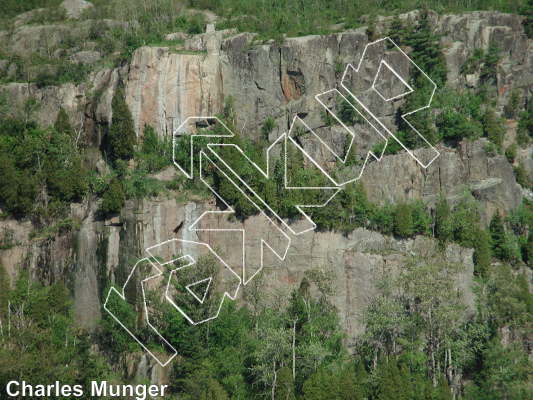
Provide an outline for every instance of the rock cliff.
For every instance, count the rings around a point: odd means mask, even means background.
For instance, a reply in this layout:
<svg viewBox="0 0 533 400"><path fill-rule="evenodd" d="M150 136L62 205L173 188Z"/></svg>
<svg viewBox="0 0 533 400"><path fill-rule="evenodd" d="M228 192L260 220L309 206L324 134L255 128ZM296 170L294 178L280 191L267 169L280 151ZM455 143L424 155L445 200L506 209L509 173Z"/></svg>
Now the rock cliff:
<svg viewBox="0 0 533 400"><path fill-rule="evenodd" d="M137 134L142 137L144 125L149 124L162 136L169 135L184 118L193 115L213 115L222 111L226 99L233 98L238 128L245 135L259 135L260 126L269 116L275 119L276 127L270 134L271 141L288 129L292 117L297 114L314 128L324 129L315 95L339 85L340 66L357 61L368 39L364 28L335 34L290 38L280 43L254 43L254 34L217 31L185 37L183 44L164 47L142 47L135 51L130 62L118 68L103 68L91 73L89 83L44 87L23 83L10 83L0 87L13 104L21 105L32 96L42 104L35 116L43 126L52 125L61 107L66 110L81 139L87 146L99 147L112 119L111 101L118 81L123 81L126 89L126 100L132 113ZM116 282L118 269L132 264L145 248L176 236L175 229L182 222L189 222L214 205L204 201L177 201L178 192L168 196L128 202L116 220L103 220L96 217L97 202L93 199L72 206L71 213L79 228L52 235L39 235L29 221L1 220L0 229L13 232L14 246L0 251L0 262L14 280L21 268L28 268L31 276L44 282L66 279L74 293L76 316L81 326L91 328L99 321L104 282ZM268 266L263 277L265 293L274 289L288 290L297 286L307 271L317 269L332 271L334 293L331 299L340 311L342 321L351 343L362 328L360 314L383 274L394 273L408 257L436 255L439 251L434 240L421 237L402 241L363 229L358 229L346 236L332 232L311 232L295 240L285 263ZM481 203L486 221L497 210L508 212L520 204L524 191L516 182L512 167L502 155L487 154L483 139L475 142L463 142L457 149L440 146L441 157L426 171L405 154L391 155L369 165L362 179L370 200L383 203L409 199L422 199L431 204L441 192L453 201L465 190L471 191ZM518 88L531 95L533 78L533 42L524 35L520 17L496 12L475 12L462 15L432 16L444 47L450 84L460 88L475 84L480 76L464 76L459 73L461 66L476 48L486 48L493 42L503 50L497 73L498 105L500 111L507 102L511 89ZM39 26L20 25L9 40L13 53L53 48L56 40L67 28L61 25ZM472 251L452 244L445 252L446 261L464 264L466 268L459 283L472 305L471 285L473 272ZM233 240L215 243L230 259L235 253ZM237 226L254 229L254 217ZM531 163L531 147L519 155ZM144 360L144 375L155 374ZM389 19L384 18L378 24L384 32ZM404 20L417 18L415 12L403 15ZM100 156L96 156L90 161L96 165ZM209 236L198 238L209 243Z"/></svg>

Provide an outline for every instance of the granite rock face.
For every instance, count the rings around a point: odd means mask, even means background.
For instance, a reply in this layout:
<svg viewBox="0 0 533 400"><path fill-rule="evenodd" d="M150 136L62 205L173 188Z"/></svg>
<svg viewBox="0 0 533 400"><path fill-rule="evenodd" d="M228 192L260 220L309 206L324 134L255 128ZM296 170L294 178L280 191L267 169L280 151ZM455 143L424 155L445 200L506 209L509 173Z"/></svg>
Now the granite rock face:
<svg viewBox="0 0 533 400"><path fill-rule="evenodd" d="M268 138L272 141L288 129L296 114L311 127L328 135L336 136L335 128L325 126L321 116L322 108L314 96L327 90L337 88L345 65L357 62L368 40L364 27L342 33L290 38L281 43L254 44L254 34L211 30L201 35L174 35L171 40L181 39L184 44L164 47L142 47L136 50L130 63L117 68L101 68L91 73L90 83L43 87L25 83L11 83L0 86L0 92L20 108L28 98L35 98L41 105L34 116L44 127L53 124L60 109L65 109L83 145L95 149L99 147L112 119L111 101L118 83L123 82L137 135L142 137L144 127L149 124L162 136L170 135L187 116L218 114L231 97L236 114L236 126L242 134L257 138L263 123L268 117L274 118L276 125ZM181 224L187 226L213 205L204 201L177 201L184 194L172 192L173 196L127 202L119 217L112 220L98 219L95 198L72 206L71 217L79 223L80 229L51 237L39 235L29 221L0 220L0 233L10 231L14 245L0 251L0 262L14 280L22 268L27 268L33 278L49 283L58 280L66 280L74 292L76 317L82 327L93 328L101 316L101 305L105 287L111 283L120 284L126 270L151 246L172 238L204 241L217 247L229 260L238 257L235 241L228 237L222 239L178 229ZM330 271L334 277L332 301L338 309L350 343L363 328L360 314L376 290L376 283L388 274L394 274L411 257L431 257L440 254L435 241L423 237L402 241L363 229L358 229L346 236L332 232L312 232L294 238L285 262L271 262L263 271L262 288L266 294L280 289L286 293L298 286L307 272L314 270ZM491 155L483 139L473 142L463 142L455 149L439 146L440 157L426 170L406 153L388 156L367 166L362 179L370 200L380 203L420 199L433 205L440 192L454 202L468 189L481 203L486 222L496 210L507 213L519 205L525 192L516 182L511 164L501 155ZM476 48L486 48L493 42L502 50L497 82L497 107L502 110L512 89L521 89L527 97L531 96L533 76L533 42L525 37L519 16L492 12L475 12L461 15L432 16L435 27L442 37L450 84L458 88L475 85L479 76L461 76L459 69ZM13 54L24 56L32 52L45 54L58 45L63 35L72 33L66 25L28 25L21 19L11 35L0 32ZM464 264L465 268L458 282L468 304L472 306L472 250L450 245L444 255L447 262ZM165 374L143 357L124 361L131 376L140 375L163 382ZM517 157L533 177L532 148L520 149ZM81 63L91 63L99 57L95 52L76 52L72 58ZM256 216L242 222L233 222L235 228L257 229ZM86 35L90 24L80 20L74 34ZM511 143L516 133L516 123L510 123L505 143ZM101 170L103 162L96 150L89 161ZM73 19L85 0L64 2L80 6L72 9ZM381 18L377 28L385 32L390 19ZM415 12L403 15L404 20L416 18ZM171 252L191 252L190 248L176 248ZM9 70L9 63L0 61L0 69ZM165 181L173 172L166 171L160 175ZM107 26L121 26L117 21L106 21ZM392 107L386 114L391 118L395 112ZM334 146L342 148L345 142L337 141ZM361 144L369 138L360 137Z"/></svg>

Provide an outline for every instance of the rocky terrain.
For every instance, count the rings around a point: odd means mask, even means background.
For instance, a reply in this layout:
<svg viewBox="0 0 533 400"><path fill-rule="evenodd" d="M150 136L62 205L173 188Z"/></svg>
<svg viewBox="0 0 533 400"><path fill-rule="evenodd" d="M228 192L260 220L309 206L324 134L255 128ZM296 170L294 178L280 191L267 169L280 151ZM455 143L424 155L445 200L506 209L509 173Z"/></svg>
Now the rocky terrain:
<svg viewBox="0 0 533 400"><path fill-rule="evenodd" d="M26 24L27 16L22 15L17 18L11 31L0 32L7 53L23 56L32 53L54 54L64 52L77 64L95 65L85 83L41 87L34 83L12 82L0 86L12 106L22 106L28 98L34 98L43 105L34 113L38 123L44 126L53 124L61 108L65 110L81 141L90 149L99 148L112 120L111 101L118 82L124 82L127 103L131 111L137 136L142 138L144 125L150 124L161 137L168 137L186 117L194 115L215 115L223 110L226 99L232 98L236 112L236 125L243 135L256 137L264 120L271 116L277 124L268 137L272 141L287 130L295 114L316 129L334 129L323 126L315 95L339 85L339 65L357 62L368 39L365 28L324 35L289 38L280 43L255 41L254 34L217 29L208 24L206 33L194 35L178 33L169 35L169 45L141 47L134 51L130 61L116 68L98 64L101 54L88 46L66 49L59 44L66 33L88 41L91 20L84 20L72 26L64 23L45 25ZM229 257L237 257L234 241L174 231L181 224L188 224L215 205L210 200L180 200L180 193L139 200L128 200L120 215L112 219L98 219L96 212L100 199L92 198L71 206L71 217L79 222L79 230L41 237L30 221L10 219L0 220L0 230L13 232L14 246L0 251L0 261L14 281L21 268L28 268L32 277L46 283L66 278L74 294L76 319L82 327L92 329L100 319L104 284L115 281L115 271L122 265L130 264L150 246L175 237L210 242ZM334 293L331 300L338 309L349 341L353 342L363 328L359 317L381 276L394 273L410 256L430 257L439 251L435 240L425 237L403 240L360 228L346 235L333 232L311 232L299 237L290 248L287 261L267 267L262 280L265 291L293 289L299 285L306 271L318 269L332 272ZM371 202L381 203L420 199L431 205L442 192L452 202L469 190L482 205L483 219L487 223L497 210L507 215L533 194L516 182L512 164L503 155L487 153L484 138L473 142L465 140L456 149L439 144L440 158L426 170L405 153L385 156L382 161L370 163L361 179ZM430 15L439 35L447 63L449 85L456 88L476 87L479 74L462 75L460 69L474 50L494 43L502 50L497 72L497 110L502 112L513 89L521 89L527 98L533 94L533 41L525 36L520 16L493 12L473 12L460 15ZM453 244L446 247L446 261L465 265L459 284L466 294L467 303L473 308L471 285L473 274L472 250ZM139 360L129 360L128 372L163 382L165 373L144 356ZM529 177L533 180L533 146L520 149L515 162L523 164ZM506 143L514 143L516 134L516 120L507 121ZM93 168L105 168L101 155L95 150L90 158ZM254 216L243 222L234 222L235 226L254 230ZM14 64L0 59L0 69L9 73L18 67ZM378 32L385 33L391 18L381 18L377 24ZM171 167L157 177L169 181L178 171ZM77 7L67 10L70 18L79 18L78 3ZM417 12L401 15L405 21L417 19ZM120 26L120 22L108 20L105 25Z"/></svg>

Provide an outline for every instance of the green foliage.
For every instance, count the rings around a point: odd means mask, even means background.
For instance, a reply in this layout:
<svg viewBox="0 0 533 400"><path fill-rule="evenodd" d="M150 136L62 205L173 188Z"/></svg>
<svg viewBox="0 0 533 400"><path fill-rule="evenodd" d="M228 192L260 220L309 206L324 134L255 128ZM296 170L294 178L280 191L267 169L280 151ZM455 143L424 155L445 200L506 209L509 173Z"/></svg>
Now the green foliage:
<svg viewBox="0 0 533 400"><path fill-rule="evenodd" d="M51 128L46 130L37 128L34 123L10 118L0 120L0 200L6 211L17 217L23 217L32 214L44 217L52 216L59 211L65 203L79 201L87 191L87 172L82 162L82 158L70 133L65 131L61 132Z"/></svg>
<svg viewBox="0 0 533 400"><path fill-rule="evenodd" d="M405 25L399 17L399 14L395 14L391 23L389 30L388 36L394 41L397 46L403 46L406 39L408 37L409 31L411 27Z"/></svg>
<svg viewBox="0 0 533 400"><path fill-rule="evenodd" d="M396 207L393 218L394 224L394 234L401 238L405 238L410 237L413 233L413 224L414 226L412 215L410 208L407 204L400 204Z"/></svg>
<svg viewBox="0 0 533 400"><path fill-rule="evenodd" d="M505 133L505 129L502 118L497 117L493 109L489 108L485 113L482 120L483 125L484 135L492 142L496 145L498 149L501 149Z"/></svg>
<svg viewBox="0 0 533 400"><path fill-rule="evenodd" d="M357 364L349 363L342 364L338 363L321 368L306 380L303 387L303 399L308 400L327 400L331 399L342 400L363 400L367 391L368 377L365 368L359 360Z"/></svg>
<svg viewBox="0 0 533 400"><path fill-rule="evenodd" d="M513 89L510 94L509 99L507 103L504 107L504 113L507 119L514 119L518 114L519 107L522 100L521 91L518 89Z"/></svg>
<svg viewBox="0 0 533 400"><path fill-rule="evenodd" d="M23 1L13 0L4 0L2 4L2 11L4 15L1 17L12 17L22 13L33 9L40 8L48 7L53 8L58 7L62 0L27 0Z"/></svg>
<svg viewBox="0 0 533 400"><path fill-rule="evenodd" d="M520 13L526 16L526 17L523 23L526 34L529 38L533 38L533 1L531 0L527 0L520 11L522 12Z"/></svg>
<svg viewBox="0 0 533 400"><path fill-rule="evenodd" d="M461 67L460 72L465 75L472 74L478 71L482 64L485 54L484 50L481 48L476 48L473 53L465 62Z"/></svg>
<svg viewBox="0 0 533 400"><path fill-rule="evenodd" d="M216 0L190 0L188 4L192 7L211 10L225 19L219 25L224 28L235 27L240 31L255 32L261 33L261 37L275 38L281 33L285 33L291 36L322 33L328 32L332 24L343 22L350 27L362 22L368 27L372 35L372 20L367 19L369 15L380 15L397 14L421 8L421 3L413 0L400 0L392 2L377 2L369 0L364 0L354 3L341 0L318 0L304 8L299 0L278 1L274 0L251 0L247 1L231 0L222 1ZM467 3L454 0L424 2L423 6L430 8L438 12L451 12L456 11L495 9L510 12L516 12L520 6L520 2L503 2L499 0L474 0Z"/></svg>
<svg viewBox="0 0 533 400"><path fill-rule="evenodd" d="M502 217L498 210L491 220L489 227L492 241L492 249L494 256L502 260L515 263L520 259L520 254L516 238L511 234L506 232Z"/></svg>
<svg viewBox="0 0 533 400"><path fill-rule="evenodd" d="M34 80L35 83L40 89L48 86L60 85L71 82L75 84L80 84L86 79L89 72L89 66L82 64L77 64L62 60L61 62L53 64L52 70L45 69L38 73Z"/></svg>
<svg viewBox="0 0 533 400"><path fill-rule="evenodd" d="M112 102L112 108L113 118L111 126L108 133L107 146L111 160L115 162L118 160L130 160L134 155L134 148L136 141L136 135L130 110L126 104L124 90L120 85L116 90Z"/></svg>
<svg viewBox="0 0 533 400"><path fill-rule="evenodd" d="M527 107L525 111L521 113L518 125L517 139L520 141L519 144L524 145L528 143L529 139L533 137L533 99L530 99Z"/></svg>
<svg viewBox="0 0 533 400"><path fill-rule="evenodd" d="M505 155L510 164L514 163L515 160L517 155L517 145L514 143L507 147L507 148L505 151Z"/></svg>
<svg viewBox="0 0 533 400"><path fill-rule="evenodd" d="M58 132L67 134L72 135L73 133L73 129L70 123L69 118L64 108L60 107L60 109L55 122L54 125L54 129Z"/></svg>
<svg viewBox="0 0 533 400"><path fill-rule="evenodd" d="M492 256L492 252L491 239L490 234L485 230L479 229L476 236L474 240L474 253L473 257L474 265L474 271L476 275L481 276L485 276L488 269L491 263Z"/></svg>
<svg viewBox="0 0 533 400"><path fill-rule="evenodd" d="M501 50L492 42L483 58L483 63L480 72L480 83L485 84L495 84L497 76L497 66L500 59L501 58L500 53Z"/></svg>
<svg viewBox="0 0 533 400"><path fill-rule="evenodd" d="M490 269L486 281L485 294L486 298L485 303L490 318L488 321L493 331L497 331L497 327L507 326L516 329L517 334L520 328L526 328L533 315L533 297L529 291L526 278L523 274L517 273L508 265L499 265Z"/></svg>
<svg viewBox="0 0 533 400"><path fill-rule="evenodd" d="M518 164L518 165L513 167L513 171L515 175L517 183L524 187L525 188L530 188L531 186L531 182L525 169L522 163Z"/></svg>
<svg viewBox="0 0 533 400"><path fill-rule="evenodd" d="M432 78L438 86L443 86L446 81L446 63L443 55L440 49L439 38L434 34L427 8L421 12L418 24L413 32L408 38L406 44L412 47L412 51L411 56L418 66Z"/></svg>
<svg viewBox="0 0 533 400"><path fill-rule="evenodd" d="M452 238L453 232L453 228L451 216L451 211L450 207L446 198L441 194L436 206L435 215L435 237L444 242L449 242Z"/></svg>
<svg viewBox="0 0 533 400"><path fill-rule="evenodd" d="M107 189L103 194L102 201L100 206L100 210L103 215L110 215L114 214L119 213L124 205L125 201L125 195L122 182L116 178L112 180Z"/></svg>
<svg viewBox="0 0 533 400"><path fill-rule="evenodd" d="M139 151L134 155L139 164L138 168L150 173L156 172L173 165L172 160L172 145L169 139L160 139L158 136L156 131L149 125L145 125L142 144Z"/></svg>
<svg viewBox="0 0 533 400"><path fill-rule="evenodd" d="M59 282L46 287L29 281L26 273L22 272L12 289L2 292L2 297L9 301L10 306L0 311L0 319L3 323L0 335L0 383L3 387L16 376L24 376L24 380L30 384L59 381L74 384L84 384L91 380L106 379L109 375L108 367L102 358L90 352L87 335L78 334L70 313L71 301L68 293L63 284ZM9 326L6 322L6 314L9 314Z"/></svg>
<svg viewBox="0 0 533 400"><path fill-rule="evenodd" d="M490 341L486 349L483 353L483 359L484 363L483 368L477 376L477 380L479 385L479 391L476 398L489 399L508 399L525 400L530 398L531 392L530 372L533 367L533 365L524 352L517 344L512 344L508 346L502 345L501 338L497 337Z"/></svg>
<svg viewBox="0 0 533 400"><path fill-rule="evenodd" d="M262 135L264 139L268 141L270 133L273 131L276 126L275 120L271 117L269 116L264 122L262 125L261 130Z"/></svg>

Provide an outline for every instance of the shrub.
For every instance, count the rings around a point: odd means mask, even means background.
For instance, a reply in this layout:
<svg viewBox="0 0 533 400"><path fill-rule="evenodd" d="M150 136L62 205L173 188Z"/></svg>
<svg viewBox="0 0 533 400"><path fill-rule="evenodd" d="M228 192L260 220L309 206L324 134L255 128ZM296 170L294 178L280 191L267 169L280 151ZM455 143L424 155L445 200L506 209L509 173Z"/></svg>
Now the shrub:
<svg viewBox="0 0 533 400"><path fill-rule="evenodd" d="M264 139L268 141L269 140L269 136L270 134L276 126L275 120L273 118L269 116L264 122L261 128L261 132Z"/></svg>
<svg viewBox="0 0 533 400"><path fill-rule="evenodd" d="M505 151L505 155L507 159L511 165L515 161L517 153L517 148L516 144L511 144Z"/></svg>
<svg viewBox="0 0 533 400"><path fill-rule="evenodd" d="M500 149L502 145L505 132L505 128L502 119L496 116L494 110L490 107L485 113L482 120L484 132L485 136Z"/></svg>
<svg viewBox="0 0 533 400"><path fill-rule="evenodd" d="M516 165L518 166L513 167L514 174L517 182L519 184L525 188L530 188L531 184L531 183L528 176L526 171L522 164Z"/></svg>
<svg viewBox="0 0 533 400"><path fill-rule="evenodd" d="M109 186L102 196L102 201L100 207L100 212L105 216L115 214L120 212L125 203L125 196L123 187L121 182L116 178L110 182Z"/></svg>
<svg viewBox="0 0 533 400"><path fill-rule="evenodd" d="M521 95L519 90L514 88L511 92L509 99L507 103L504 107L504 113L506 117L507 118L511 119L516 117L518 109L520 105L521 99Z"/></svg>

